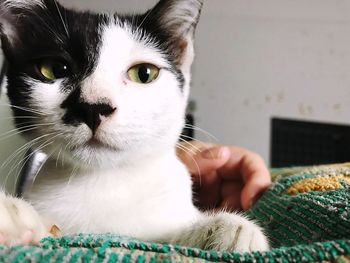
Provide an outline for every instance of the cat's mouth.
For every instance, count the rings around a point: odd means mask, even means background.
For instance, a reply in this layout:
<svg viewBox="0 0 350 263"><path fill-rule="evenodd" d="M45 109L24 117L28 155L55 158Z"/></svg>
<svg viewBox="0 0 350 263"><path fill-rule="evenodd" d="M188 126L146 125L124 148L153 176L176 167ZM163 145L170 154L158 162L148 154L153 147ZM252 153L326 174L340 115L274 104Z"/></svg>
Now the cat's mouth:
<svg viewBox="0 0 350 263"><path fill-rule="evenodd" d="M107 149L115 151L119 151L118 150L117 148L110 145L102 141L94 136L93 136L82 146L94 149L100 149L102 150Z"/></svg>

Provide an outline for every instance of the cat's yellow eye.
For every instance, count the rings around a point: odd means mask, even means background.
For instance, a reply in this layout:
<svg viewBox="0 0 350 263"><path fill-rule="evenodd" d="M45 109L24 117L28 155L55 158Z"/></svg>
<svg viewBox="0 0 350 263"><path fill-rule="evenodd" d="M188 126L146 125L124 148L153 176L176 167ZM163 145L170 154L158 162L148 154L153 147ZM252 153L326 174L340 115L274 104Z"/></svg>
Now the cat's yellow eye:
<svg viewBox="0 0 350 263"><path fill-rule="evenodd" d="M129 69L127 73L130 80L137 83L143 84L147 84L152 82L157 79L159 75L160 69L154 65L146 63L141 63L143 64L138 64L133 66Z"/></svg>
<svg viewBox="0 0 350 263"><path fill-rule="evenodd" d="M52 60L45 60L38 64L38 72L45 80L52 81L63 78L67 77L70 73L69 67L65 64L61 62Z"/></svg>

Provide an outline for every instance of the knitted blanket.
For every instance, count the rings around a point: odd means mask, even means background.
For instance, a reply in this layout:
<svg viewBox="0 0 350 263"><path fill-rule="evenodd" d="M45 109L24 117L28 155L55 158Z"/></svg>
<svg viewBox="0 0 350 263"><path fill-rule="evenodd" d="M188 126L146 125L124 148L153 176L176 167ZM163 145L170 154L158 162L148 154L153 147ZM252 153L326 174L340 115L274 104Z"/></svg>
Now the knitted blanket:
<svg viewBox="0 0 350 263"><path fill-rule="evenodd" d="M273 249L264 253L256 252L242 254L223 251L206 251L195 248L183 247L174 245L149 243L112 235L81 235L58 238L45 238L38 247L30 246L0 247L0 262L126 262L284 262L350 262L350 164L344 164L309 168L299 168L272 170L274 182L270 189L263 195L249 212L248 216L257 221L267 231Z"/></svg>

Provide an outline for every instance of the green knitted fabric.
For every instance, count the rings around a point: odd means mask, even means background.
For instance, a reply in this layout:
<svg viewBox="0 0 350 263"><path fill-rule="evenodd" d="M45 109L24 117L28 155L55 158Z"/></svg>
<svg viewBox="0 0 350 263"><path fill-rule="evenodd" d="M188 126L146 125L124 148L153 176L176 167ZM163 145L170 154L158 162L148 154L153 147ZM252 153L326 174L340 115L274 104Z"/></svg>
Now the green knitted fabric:
<svg viewBox="0 0 350 263"><path fill-rule="evenodd" d="M68 262L72 263L79 262L120 262L124 263L135 262L240 262L313 262L327 261L340 262L347 259L341 255L350 254L350 241L336 241L320 243L315 243L308 246L296 246L288 248L279 248L263 253L258 252L241 254L235 253L212 251L206 251L198 249L176 246L147 243L110 235L93 236L91 235L80 235L73 237L66 237L58 239L47 238L43 240L40 247L35 247L21 246L8 248L6 247L0 248L0 262Z"/></svg>
<svg viewBox="0 0 350 263"><path fill-rule="evenodd" d="M283 176L283 170L281 170L270 190L263 195L249 212L250 217L258 221L268 234L272 247L300 245L315 242L350 238L350 187L349 183L350 173L350 169L347 164L339 166L333 166L313 168L301 171L291 175L287 171L287 175ZM287 191L297 191L293 195ZM294 186L299 187L300 193Z"/></svg>
<svg viewBox="0 0 350 263"><path fill-rule="evenodd" d="M350 164L343 165L324 166L307 169L283 169L271 171L275 181L270 190L265 193L248 213L250 217L257 221L263 226L271 241L272 250L262 253L257 252L241 254L228 252L209 251L165 244L156 244L138 241L125 237L120 237L112 235L80 235L69 237L44 239L38 247L27 246L5 247L0 247L0 262L126 262L267 262L350 262L350 178Z"/></svg>

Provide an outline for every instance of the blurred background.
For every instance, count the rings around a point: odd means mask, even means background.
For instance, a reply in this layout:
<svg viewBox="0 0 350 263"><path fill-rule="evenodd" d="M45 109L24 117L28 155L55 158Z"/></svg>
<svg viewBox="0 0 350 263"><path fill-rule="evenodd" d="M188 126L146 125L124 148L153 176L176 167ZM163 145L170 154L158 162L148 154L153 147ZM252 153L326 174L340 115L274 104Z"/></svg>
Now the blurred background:
<svg viewBox="0 0 350 263"><path fill-rule="evenodd" d="M219 143L239 145L261 154L268 164L274 166L306 165L350 160L350 73L350 1L343 0L206 0L196 37L196 57L193 69L193 80L191 98L192 104L191 113L197 126L216 137ZM87 8L95 10L127 12L131 13L145 10L153 5L157 0L60 0L64 5L83 9ZM22 144L23 140L17 135L0 141L0 164ZM13 129L5 97L2 93L0 111L0 135ZM2 179L9 175L10 186L14 177L9 174L11 167L2 167ZM213 140L205 133L196 130L195 137L207 141Z"/></svg>

